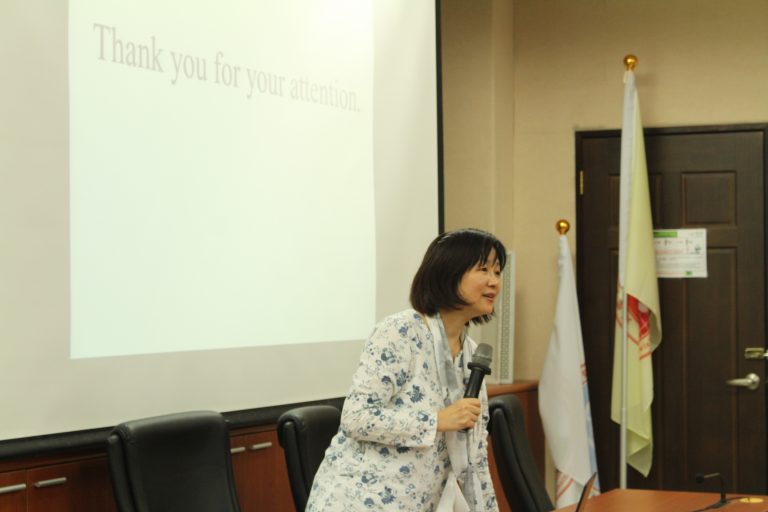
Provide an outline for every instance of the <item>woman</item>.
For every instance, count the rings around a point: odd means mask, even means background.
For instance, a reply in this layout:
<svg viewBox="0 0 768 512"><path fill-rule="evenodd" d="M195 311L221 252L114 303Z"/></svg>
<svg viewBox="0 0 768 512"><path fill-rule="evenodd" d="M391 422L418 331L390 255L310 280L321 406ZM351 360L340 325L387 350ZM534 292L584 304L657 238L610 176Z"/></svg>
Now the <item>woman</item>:
<svg viewBox="0 0 768 512"><path fill-rule="evenodd" d="M376 326L366 344L342 411L341 424L314 479L307 507L308 511L392 510L415 511L498 511L488 467L486 426L488 420L487 395L484 384L479 398L462 398L475 343L465 335L468 322L483 323L490 319L501 287L500 274L506 262L505 246L491 234L474 228L441 234L431 243L413 280L410 297L413 308L388 317Z"/></svg>

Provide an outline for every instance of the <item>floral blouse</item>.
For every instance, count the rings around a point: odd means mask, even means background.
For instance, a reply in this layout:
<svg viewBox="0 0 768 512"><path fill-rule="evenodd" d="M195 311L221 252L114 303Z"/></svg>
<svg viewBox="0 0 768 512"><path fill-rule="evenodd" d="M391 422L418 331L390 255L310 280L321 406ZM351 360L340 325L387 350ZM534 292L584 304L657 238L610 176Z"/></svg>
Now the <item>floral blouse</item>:
<svg viewBox="0 0 768 512"><path fill-rule="evenodd" d="M405 511L435 511L451 468L444 434L437 432L437 412L445 406L436 368L432 335L420 314L411 309L386 318L375 327L364 348L361 359L343 408L339 431L333 439L315 476L306 511L394 510ZM476 459L470 461L479 476L482 493L475 507L476 512L498 510L488 467L486 426L488 421L487 393L484 385L481 394L483 435L479 437ZM462 357L455 359L468 373Z"/></svg>

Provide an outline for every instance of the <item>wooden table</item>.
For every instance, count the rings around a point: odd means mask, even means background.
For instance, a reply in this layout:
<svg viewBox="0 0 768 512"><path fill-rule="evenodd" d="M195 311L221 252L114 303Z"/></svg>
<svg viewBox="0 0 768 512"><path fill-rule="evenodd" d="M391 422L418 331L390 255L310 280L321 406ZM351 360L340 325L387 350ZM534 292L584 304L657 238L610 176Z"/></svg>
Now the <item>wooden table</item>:
<svg viewBox="0 0 768 512"><path fill-rule="evenodd" d="M606 493L592 498L588 503L587 512L690 512L700 510L718 501L720 497L718 493L625 489L615 489ZM754 500L762 500L755 503L744 503L737 498L720 508L711 510L727 512L768 512L768 496L749 496ZM574 511L575 505L558 509L556 512L569 512ZM740 497L744 495L730 494L726 497Z"/></svg>

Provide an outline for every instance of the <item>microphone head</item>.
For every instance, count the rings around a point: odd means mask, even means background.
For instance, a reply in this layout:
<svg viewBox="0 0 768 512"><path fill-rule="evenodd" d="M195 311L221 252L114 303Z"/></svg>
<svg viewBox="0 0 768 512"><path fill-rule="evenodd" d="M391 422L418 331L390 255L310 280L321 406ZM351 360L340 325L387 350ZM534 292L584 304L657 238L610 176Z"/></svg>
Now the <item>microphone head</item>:
<svg viewBox="0 0 768 512"><path fill-rule="evenodd" d="M697 483L702 483L704 480L709 479L714 477L718 477L721 481L722 483L723 479L721 473L717 472L713 472L715 473L702 474L704 473L696 473L695 478Z"/></svg>
<svg viewBox="0 0 768 512"><path fill-rule="evenodd" d="M472 363L482 366L486 367L490 367L492 359L493 347L485 343L480 343L472 356Z"/></svg>

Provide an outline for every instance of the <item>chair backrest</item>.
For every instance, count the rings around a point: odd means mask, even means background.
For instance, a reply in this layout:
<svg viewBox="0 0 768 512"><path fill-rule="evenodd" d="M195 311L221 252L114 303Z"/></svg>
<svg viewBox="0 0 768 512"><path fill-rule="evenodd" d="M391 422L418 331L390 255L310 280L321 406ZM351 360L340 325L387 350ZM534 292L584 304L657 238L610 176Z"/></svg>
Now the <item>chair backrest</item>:
<svg viewBox="0 0 768 512"><path fill-rule="evenodd" d="M534 460L525 429L523 409L516 395L508 394L494 397L489 400L489 412L490 416L489 427L496 464L507 501L515 512L549 512L555 508L546 491L545 485Z"/></svg>
<svg viewBox="0 0 768 512"><path fill-rule="evenodd" d="M333 437L337 433L340 422L340 411L335 407L328 405L313 405L291 409L282 414L278 420L277 430L279 441L284 450L291 488L295 505L297 511L304 511L316 472Z"/></svg>
<svg viewBox="0 0 768 512"><path fill-rule="evenodd" d="M166 415L125 422L115 427L107 442L108 460L118 512L240 512L232 470L228 428L221 414L209 410Z"/></svg>

